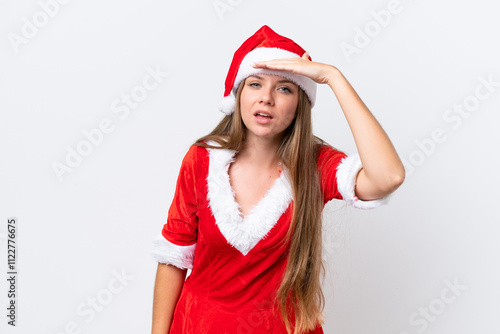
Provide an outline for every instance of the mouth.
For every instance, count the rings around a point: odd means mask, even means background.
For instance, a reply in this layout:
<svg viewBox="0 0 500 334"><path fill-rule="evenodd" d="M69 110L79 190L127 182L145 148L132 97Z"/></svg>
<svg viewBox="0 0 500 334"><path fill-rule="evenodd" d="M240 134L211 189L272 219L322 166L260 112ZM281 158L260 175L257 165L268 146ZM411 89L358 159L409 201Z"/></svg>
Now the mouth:
<svg viewBox="0 0 500 334"><path fill-rule="evenodd" d="M254 116L258 118L271 119L273 119L272 115L266 112L262 111L258 111L254 113Z"/></svg>

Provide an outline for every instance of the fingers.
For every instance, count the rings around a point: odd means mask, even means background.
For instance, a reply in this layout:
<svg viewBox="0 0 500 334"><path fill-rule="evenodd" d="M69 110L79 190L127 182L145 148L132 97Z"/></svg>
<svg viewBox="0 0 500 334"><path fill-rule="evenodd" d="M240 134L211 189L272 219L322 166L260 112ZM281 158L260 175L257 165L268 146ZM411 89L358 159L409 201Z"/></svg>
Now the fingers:
<svg viewBox="0 0 500 334"><path fill-rule="evenodd" d="M291 66L297 65L300 61L306 60L310 62L309 57L310 57L308 52L306 51L298 61L299 58L289 58L272 60L264 61L257 61L253 63L249 64L253 67L256 68L281 69L287 69Z"/></svg>
<svg viewBox="0 0 500 334"><path fill-rule="evenodd" d="M268 69L273 70L282 70L287 71L296 72L296 66L298 65L291 63L280 62L276 62L270 63L272 62L260 63L259 62L255 63L256 67Z"/></svg>
<svg viewBox="0 0 500 334"><path fill-rule="evenodd" d="M292 58L290 59L283 59L264 61L258 61L251 64L252 67L257 68L263 68L279 70L291 70L298 65L297 60L299 58Z"/></svg>

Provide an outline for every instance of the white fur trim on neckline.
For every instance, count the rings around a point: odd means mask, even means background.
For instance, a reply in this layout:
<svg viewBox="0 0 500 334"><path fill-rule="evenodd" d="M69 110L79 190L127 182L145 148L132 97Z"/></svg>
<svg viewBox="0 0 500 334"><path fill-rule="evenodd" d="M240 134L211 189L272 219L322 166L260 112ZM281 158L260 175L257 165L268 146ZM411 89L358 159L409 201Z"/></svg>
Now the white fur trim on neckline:
<svg viewBox="0 0 500 334"><path fill-rule="evenodd" d="M234 157L237 151L225 149L214 149L206 148L209 152L209 170L207 178L208 190L208 202L216 223L221 233L229 243L245 256L257 245L259 241L265 238L291 203L293 195L287 172L285 167L263 198L254 206L249 214L243 219L239 205L236 201L234 191L230 184L228 171L230 162L236 161ZM219 146L215 141L208 141L207 143L214 146Z"/></svg>

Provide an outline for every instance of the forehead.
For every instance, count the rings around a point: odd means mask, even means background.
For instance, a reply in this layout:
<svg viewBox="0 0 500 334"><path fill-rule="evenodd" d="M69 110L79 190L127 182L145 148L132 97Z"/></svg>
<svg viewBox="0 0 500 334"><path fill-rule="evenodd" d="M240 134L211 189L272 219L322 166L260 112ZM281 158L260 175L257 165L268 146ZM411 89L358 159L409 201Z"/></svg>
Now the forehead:
<svg viewBox="0 0 500 334"><path fill-rule="evenodd" d="M278 83L289 83L294 85L297 86L294 82L278 74L272 74L261 73L257 74L253 74L248 76L248 79L252 79L251 78L260 80L264 80L268 79L272 81L274 81Z"/></svg>

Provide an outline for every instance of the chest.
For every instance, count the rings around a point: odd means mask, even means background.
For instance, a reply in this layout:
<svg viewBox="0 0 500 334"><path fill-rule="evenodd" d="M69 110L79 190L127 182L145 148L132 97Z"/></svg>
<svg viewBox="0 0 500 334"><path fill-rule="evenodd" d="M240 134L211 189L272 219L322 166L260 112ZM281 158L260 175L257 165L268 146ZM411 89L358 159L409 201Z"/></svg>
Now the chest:
<svg viewBox="0 0 500 334"><path fill-rule="evenodd" d="M292 191L291 186L286 168L281 171L277 170L269 175L258 175L245 173L237 168L231 169L231 165L235 161L234 156L236 152L224 149L208 149L208 165L206 178L202 176L200 180L203 184L199 189L200 201L206 202L206 206L201 203L201 207L206 207L207 215L214 222L213 231L210 225L205 226L202 222L206 219L200 219L199 228L199 234L203 233L203 228L207 227L206 232L211 231L216 234L207 235L206 242L219 244L218 240L222 241L222 237L244 256L260 242L269 242L270 233L292 202Z"/></svg>
<svg viewBox="0 0 500 334"><path fill-rule="evenodd" d="M249 215L254 207L256 207L258 203L264 199L267 193L272 187L276 180L280 177L281 171L276 168L272 170L265 170L246 167L234 162L229 165L228 170L228 177L231 188L234 193L234 198L240 209L241 214L245 217Z"/></svg>

